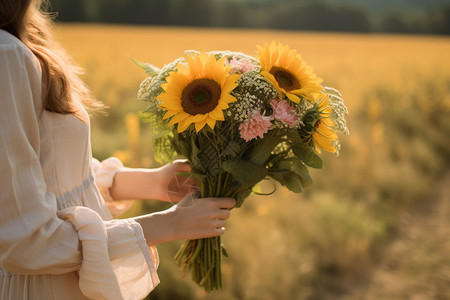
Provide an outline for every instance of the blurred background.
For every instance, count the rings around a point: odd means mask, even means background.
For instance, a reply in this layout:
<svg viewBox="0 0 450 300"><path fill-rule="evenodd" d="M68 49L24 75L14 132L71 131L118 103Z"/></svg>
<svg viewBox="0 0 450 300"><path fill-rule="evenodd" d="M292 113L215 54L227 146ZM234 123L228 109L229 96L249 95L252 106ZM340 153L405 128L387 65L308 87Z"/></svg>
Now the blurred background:
<svg viewBox="0 0 450 300"><path fill-rule="evenodd" d="M92 140L94 156L102 160L114 154L130 167L158 167L158 163L154 160L148 124L140 124L135 112L146 109L146 103L136 102L138 86L147 76L132 62L131 58L161 66L183 55L185 49L204 51L229 49L256 56L256 45L277 40L298 50L319 76L324 78L324 84L341 90L349 110L348 123L350 136L341 136L342 149L339 156L323 154L323 170L312 170L314 184L301 194L290 193L281 187L271 196L250 196L240 209L233 210L223 241L231 257L223 259L224 289L207 294L183 277L172 259L182 241L163 244L158 247L161 259L159 270L161 282L149 299L281 299L355 299L450 299L450 0L343 0L339 1L249 0L52 0L50 10L56 13L56 32L59 40L85 72L83 77L95 96L108 106L107 115L96 115L92 121ZM170 206L146 199L137 202L123 217L165 209ZM263 181L261 188L270 192L273 183Z"/></svg>

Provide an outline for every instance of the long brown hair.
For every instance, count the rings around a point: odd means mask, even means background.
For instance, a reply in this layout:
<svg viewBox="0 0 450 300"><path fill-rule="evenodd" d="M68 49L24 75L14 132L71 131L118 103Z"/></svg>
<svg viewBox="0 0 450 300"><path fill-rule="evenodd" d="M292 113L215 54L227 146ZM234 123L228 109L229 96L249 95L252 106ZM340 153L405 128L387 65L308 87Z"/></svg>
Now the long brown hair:
<svg viewBox="0 0 450 300"><path fill-rule="evenodd" d="M75 110L74 105L74 101L78 100L89 110L96 110L104 107L101 103L94 99L85 85L81 80L79 76L81 70L71 62L70 58L60 45L56 42L52 34L52 28L53 24L50 15L44 11L47 6L47 0L0 0L0 28L15 36L23 42L34 54L39 60L43 73L43 107L45 110L63 114L73 113Z"/></svg>

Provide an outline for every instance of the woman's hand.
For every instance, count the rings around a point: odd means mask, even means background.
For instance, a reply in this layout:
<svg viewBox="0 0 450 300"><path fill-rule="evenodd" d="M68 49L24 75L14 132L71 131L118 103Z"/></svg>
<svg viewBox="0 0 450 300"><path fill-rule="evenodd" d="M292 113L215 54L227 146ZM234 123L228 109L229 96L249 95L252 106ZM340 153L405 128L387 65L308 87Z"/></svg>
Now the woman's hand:
<svg viewBox="0 0 450 300"><path fill-rule="evenodd" d="M175 240L204 238L218 236L224 234L226 221L230 216L230 210L236 203L235 199L227 198L204 198L194 199L189 195L178 204L167 210L135 218L136 221L141 224L148 245L155 245L161 243Z"/></svg>
<svg viewBox="0 0 450 300"><path fill-rule="evenodd" d="M179 160L173 161L173 163L165 165L157 170L158 176L158 188L157 186L159 196L156 198L162 201L171 202L178 202L189 194L195 192L198 188L198 182L194 178L181 175L177 175L177 173L190 173L191 169L190 165L186 162Z"/></svg>
<svg viewBox="0 0 450 300"><path fill-rule="evenodd" d="M198 184L195 178L177 175L177 173L188 173L192 170L188 163L181 161L175 161L172 163L156 169L145 169L123 168L115 175L113 183L110 189L110 193L113 199L117 200L138 199L154 199L169 202L178 202L191 192L197 190Z"/></svg>
<svg viewBox="0 0 450 300"><path fill-rule="evenodd" d="M221 235L224 233L226 221L230 216L230 210L236 203L235 199L228 198L193 198L192 196L188 196L173 208L176 220L175 227L175 239L194 239L210 237Z"/></svg>

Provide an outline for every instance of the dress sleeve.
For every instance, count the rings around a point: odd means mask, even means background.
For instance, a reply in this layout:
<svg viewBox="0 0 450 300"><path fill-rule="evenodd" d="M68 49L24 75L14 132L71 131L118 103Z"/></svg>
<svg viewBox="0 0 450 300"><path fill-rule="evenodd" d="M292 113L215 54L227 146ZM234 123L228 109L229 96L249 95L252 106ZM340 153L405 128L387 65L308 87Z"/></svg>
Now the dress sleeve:
<svg viewBox="0 0 450 300"><path fill-rule="evenodd" d="M117 217L121 215L127 211L133 204L135 200L115 200L111 197L109 189L112 186L115 174L123 167L122 161L115 157L111 157L106 159L101 162L93 157L92 162L92 166L96 184L112 216Z"/></svg>
<svg viewBox="0 0 450 300"><path fill-rule="evenodd" d="M143 298L160 282L155 272L158 264L156 249L146 247L141 228L134 220L120 220L104 221L92 209L85 207L73 207L59 212L54 194L48 192L40 162L40 148L39 117L41 110L41 73L39 64L34 56L23 47L15 44L0 44L0 147L0 217L0 266L8 272L26 275L61 274L78 271L80 278L80 287L85 295L92 299L136 299Z"/></svg>

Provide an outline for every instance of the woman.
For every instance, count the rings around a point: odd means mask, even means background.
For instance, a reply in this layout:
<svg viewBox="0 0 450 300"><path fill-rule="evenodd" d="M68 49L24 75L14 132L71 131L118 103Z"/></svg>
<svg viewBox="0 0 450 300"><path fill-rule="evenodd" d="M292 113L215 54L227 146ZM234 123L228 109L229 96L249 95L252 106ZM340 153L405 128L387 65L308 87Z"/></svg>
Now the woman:
<svg viewBox="0 0 450 300"><path fill-rule="evenodd" d="M40 10L41 0L0 0L0 206L0 299L142 299L160 282L156 273L158 258L154 245L177 239L192 239L221 235L230 209L236 202L232 199L203 199L193 202L187 197L179 204L166 211L123 220L113 220L107 206L119 213L124 199L150 198L164 201L179 200L188 194L189 185L174 185L180 192L170 194L169 186L176 173L190 171L188 164L177 162L155 170L124 168L117 159L112 158L101 163L92 159L89 138L89 119L85 109L99 108L77 76L74 67L67 61L67 56L53 41L48 29L49 21Z"/></svg>

